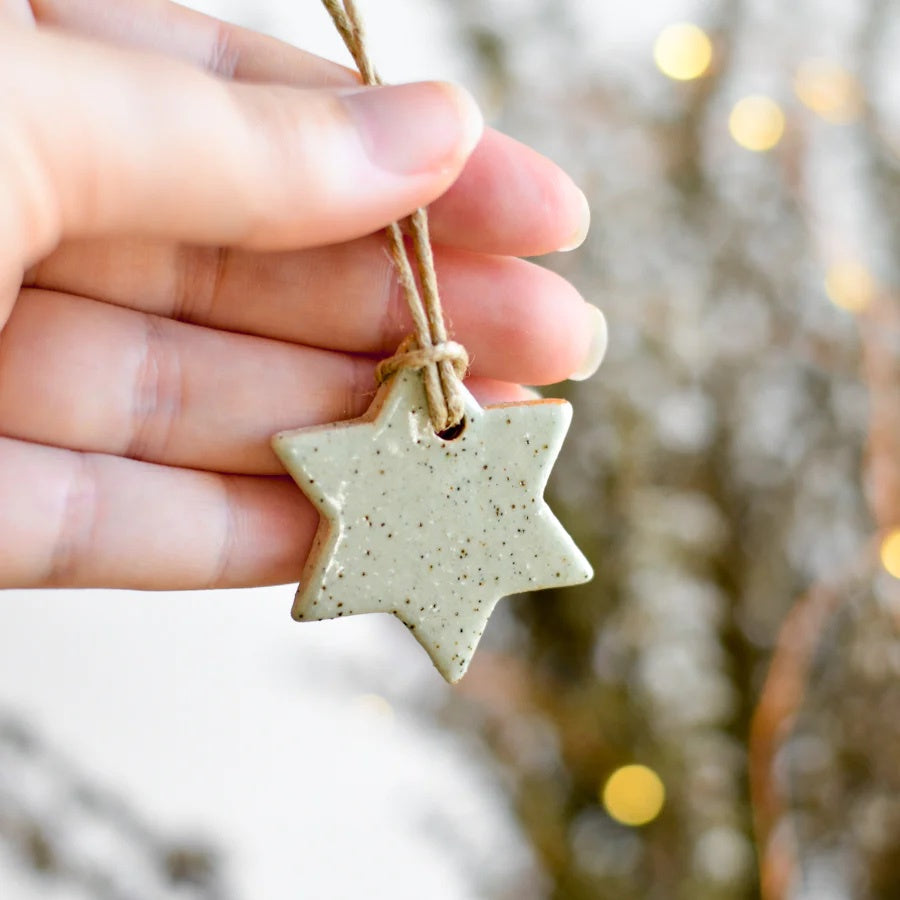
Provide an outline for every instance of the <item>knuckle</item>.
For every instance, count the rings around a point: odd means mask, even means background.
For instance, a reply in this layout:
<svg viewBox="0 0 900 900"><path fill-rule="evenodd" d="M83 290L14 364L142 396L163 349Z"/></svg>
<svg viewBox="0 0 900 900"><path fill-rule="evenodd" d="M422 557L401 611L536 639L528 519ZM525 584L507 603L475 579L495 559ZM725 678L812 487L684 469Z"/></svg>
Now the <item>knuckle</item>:
<svg viewBox="0 0 900 900"><path fill-rule="evenodd" d="M179 355L158 317L149 314L144 316L144 352L134 380L128 439L122 455L133 459L159 461L165 457L176 423L180 416L183 404L182 368Z"/></svg>
<svg viewBox="0 0 900 900"><path fill-rule="evenodd" d="M183 245L176 250L174 265L174 282L171 306L172 318L185 322L195 323L212 321L232 257L232 249L225 247L202 247Z"/></svg>
<svg viewBox="0 0 900 900"><path fill-rule="evenodd" d="M237 69L241 54L240 48L234 38L233 27L224 22L216 21L213 26L204 65L209 71L221 77L229 79L233 78Z"/></svg>
<svg viewBox="0 0 900 900"><path fill-rule="evenodd" d="M83 453L78 455L78 460L73 469L66 492L58 525L50 552L44 583L46 587L64 586L76 583L79 569L91 555L95 526L98 516L98 480L93 455Z"/></svg>

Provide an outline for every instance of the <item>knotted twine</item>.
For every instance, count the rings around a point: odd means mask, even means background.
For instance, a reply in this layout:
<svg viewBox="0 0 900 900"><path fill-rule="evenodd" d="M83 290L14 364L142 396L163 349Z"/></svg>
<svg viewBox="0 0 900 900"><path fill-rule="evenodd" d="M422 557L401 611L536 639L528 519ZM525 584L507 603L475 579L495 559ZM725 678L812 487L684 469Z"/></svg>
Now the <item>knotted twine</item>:
<svg viewBox="0 0 900 900"><path fill-rule="evenodd" d="M376 368L376 380L381 385L401 369L410 368L421 370L432 424L437 433L458 427L465 413L460 383L468 367L468 356L463 345L448 339L436 278L426 210L421 208L414 211L407 220L419 282L413 272L400 226L394 221L386 229L390 254L407 301L414 327L414 333L406 337L393 356L382 361ZM355 63L365 85L381 85L382 81L369 58L361 18L353 0L322 0Z"/></svg>

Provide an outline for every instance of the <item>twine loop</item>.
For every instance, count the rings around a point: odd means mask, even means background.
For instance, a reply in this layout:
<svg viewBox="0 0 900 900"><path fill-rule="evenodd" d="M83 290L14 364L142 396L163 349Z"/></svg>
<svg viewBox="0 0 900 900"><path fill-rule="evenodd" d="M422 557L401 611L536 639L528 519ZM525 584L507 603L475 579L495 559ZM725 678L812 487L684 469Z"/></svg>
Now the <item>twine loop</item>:
<svg viewBox="0 0 900 900"><path fill-rule="evenodd" d="M417 208L407 220L418 280L414 274L400 226L394 221L386 229L390 254L411 313L414 331L400 346L394 356L381 362L376 369L376 380L380 384L405 367L421 370L430 417L436 433L459 426L465 412L461 382L468 365L468 357L462 345L449 340L438 291L426 211ZM365 85L381 85L382 81L371 61L366 46L364 28L354 0L322 0L355 63Z"/></svg>
<svg viewBox="0 0 900 900"><path fill-rule="evenodd" d="M450 362L457 377L463 378L468 368L469 358L464 346L454 341L448 341L425 348L419 346L415 336L411 334L406 337L398 347L393 356L383 360L377 365L375 373L376 381L380 386L401 369L415 369L420 370L430 365L446 361Z"/></svg>

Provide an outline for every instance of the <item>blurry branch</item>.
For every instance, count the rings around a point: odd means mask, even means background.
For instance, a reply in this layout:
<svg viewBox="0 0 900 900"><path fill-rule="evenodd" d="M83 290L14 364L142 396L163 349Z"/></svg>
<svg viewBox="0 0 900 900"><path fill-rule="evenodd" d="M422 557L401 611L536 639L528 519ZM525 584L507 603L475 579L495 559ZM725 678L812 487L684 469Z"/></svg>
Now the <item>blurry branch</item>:
<svg viewBox="0 0 900 900"><path fill-rule="evenodd" d="M778 772L778 752L785 746L807 691L810 668L822 636L840 606L868 583L877 569L877 539L864 546L849 574L831 583L817 583L796 601L779 630L775 650L753 719L750 734L750 781L755 830L760 857L761 889L764 900L782 900L788 896L797 871L798 851L796 837L791 827L786 786ZM863 374L869 387L871 406L866 465L871 511L880 536L897 523L900 504L900 373L896 353L885 338L885 334L897 333L897 306L884 297L862 324Z"/></svg>
<svg viewBox="0 0 900 900"><path fill-rule="evenodd" d="M868 389L870 409L863 477L864 490L877 535L861 548L858 558L844 578L815 584L795 602L779 631L775 650L753 719L750 737L750 775L754 825L759 851L762 900L785 900L797 878L799 850L783 773L778 773L779 752L785 747L808 690L810 669L825 630L843 604L869 586L878 569L878 543L900 520L900 318L898 298L882 288L859 320L862 379ZM871 176L877 182L872 193L885 208L895 197L896 165L890 166L891 152L871 103L866 103L863 135L871 164ZM863 37L860 58L867 61L877 58L877 43L887 27L888 5L879 0L871 4L871 14ZM864 64L867 98L875 93L868 61ZM885 222L892 221L894 209L878 209Z"/></svg>
<svg viewBox="0 0 900 900"><path fill-rule="evenodd" d="M761 900L786 900L795 882L798 866L798 840L791 825L788 789L783 771L779 771L779 752L785 747L806 695L810 670L823 634L846 597L855 595L871 572L876 554L874 545L868 545L845 577L831 584L817 584L797 599L781 626L770 665L751 724L749 743L749 772L754 829L759 856Z"/></svg>
<svg viewBox="0 0 900 900"><path fill-rule="evenodd" d="M861 549L859 557L846 575L830 583L819 582L797 599L780 628L770 667L753 718L750 735L750 778L754 825L760 857L762 900L782 900L788 896L798 868L798 842L791 826L789 804L783 779L778 778L778 754L790 737L791 730L806 695L811 664L827 626L843 604L870 583L877 570L879 539L900 521L900 362L890 339L900 337L900 314L895 298L885 295L875 298L871 312L862 318L860 330L863 379L869 388L870 416L864 477L872 515L877 531L876 537Z"/></svg>
<svg viewBox="0 0 900 900"><path fill-rule="evenodd" d="M144 821L118 797L90 782L18 720L0 714L0 839L24 869L50 886L65 886L92 900L163 900L170 897L182 900L223 900L231 895L223 888L220 856L205 844L167 839Z"/></svg>

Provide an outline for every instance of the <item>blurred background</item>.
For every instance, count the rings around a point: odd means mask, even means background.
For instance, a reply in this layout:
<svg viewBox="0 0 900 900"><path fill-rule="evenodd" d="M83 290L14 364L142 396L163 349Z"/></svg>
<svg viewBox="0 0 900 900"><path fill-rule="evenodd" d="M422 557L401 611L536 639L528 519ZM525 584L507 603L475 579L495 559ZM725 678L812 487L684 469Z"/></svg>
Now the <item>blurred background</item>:
<svg viewBox="0 0 900 900"><path fill-rule="evenodd" d="M520 900L744 900L884 900L900 897L900 232L900 4L886 0L640 0L374 0L364 4L374 58L388 80L451 77L471 87L493 123L568 167L589 195L595 218L591 236L579 251L546 259L607 313L612 338L608 360L591 383L549 389L573 401L576 423L551 483L550 501L595 565L597 577L588 587L505 600L497 609L467 678L456 688L446 687L398 621L377 616L297 627L288 618L292 589L155 595L119 592L5 592L0 597L0 890L4 900L392 898ZM207 0L194 6L340 60L347 58L318 0Z"/></svg>

